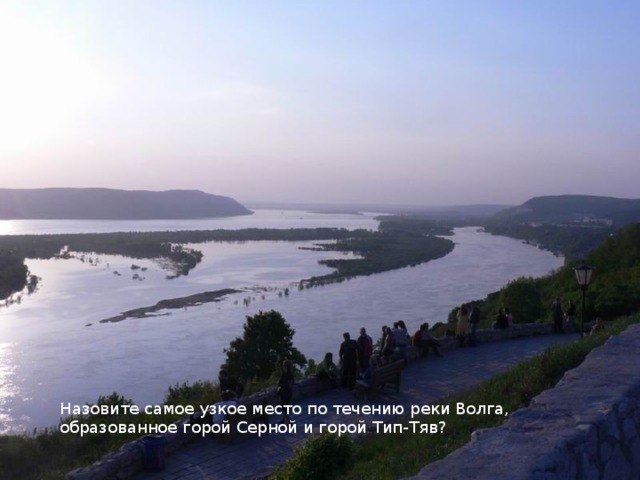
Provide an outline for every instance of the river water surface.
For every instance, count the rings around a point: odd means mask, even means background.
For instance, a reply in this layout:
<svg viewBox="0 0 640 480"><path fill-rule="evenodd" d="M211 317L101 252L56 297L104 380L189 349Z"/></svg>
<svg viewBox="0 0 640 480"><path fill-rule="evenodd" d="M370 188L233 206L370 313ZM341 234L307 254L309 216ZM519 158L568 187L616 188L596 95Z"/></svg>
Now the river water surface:
<svg viewBox="0 0 640 480"><path fill-rule="evenodd" d="M326 351L337 352L344 330L356 335L362 325L377 339L381 326L402 318L412 332L420 323L445 321L449 310L463 302L482 298L519 276L541 276L562 265L562 259L516 240L485 234L474 227L455 229L455 250L445 257L417 266L300 291L297 287L298 280L330 271L316 262L342 254L298 248L312 246L313 242L261 242L196 244L204 254L203 260L188 276L169 279L157 263L103 255L63 260L28 260L29 271L42 278L39 290L16 304L0 309L0 433L58 425L61 403L80 405L116 391L142 405L161 403L170 385L201 379L215 379L224 357L223 349L234 338L241 335L245 317L261 310L277 309L295 329L294 344L308 357L320 360ZM251 216L197 221L131 222L12 221L0 223L0 230L3 234L211 229L321 227L378 228L373 215L315 214L309 212L264 210ZM99 322L129 309L154 305L157 301L221 288L235 288L243 291L217 302L184 309L161 311L151 318L129 319L116 323Z"/></svg>

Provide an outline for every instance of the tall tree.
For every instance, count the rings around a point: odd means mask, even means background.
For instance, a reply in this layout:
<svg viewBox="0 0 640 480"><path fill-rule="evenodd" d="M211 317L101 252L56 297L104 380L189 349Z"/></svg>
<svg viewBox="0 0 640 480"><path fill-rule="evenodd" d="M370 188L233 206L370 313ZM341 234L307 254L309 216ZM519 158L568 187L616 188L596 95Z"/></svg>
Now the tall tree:
<svg viewBox="0 0 640 480"><path fill-rule="evenodd" d="M293 364L302 367L307 363L305 356L297 349L293 345L292 339L295 332L286 321L279 312L272 310L267 312L259 312L253 316L247 316L243 336L233 339L228 348L224 350L227 356L224 367L230 374L245 380L252 379L264 380L270 377L278 367L278 362L288 358Z"/></svg>

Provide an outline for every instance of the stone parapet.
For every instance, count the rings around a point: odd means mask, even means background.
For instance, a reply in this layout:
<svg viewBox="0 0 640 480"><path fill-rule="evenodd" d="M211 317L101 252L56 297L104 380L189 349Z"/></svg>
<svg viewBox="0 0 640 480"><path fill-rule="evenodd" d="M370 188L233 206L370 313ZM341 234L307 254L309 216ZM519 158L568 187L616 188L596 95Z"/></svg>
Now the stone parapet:
<svg viewBox="0 0 640 480"><path fill-rule="evenodd" d="M567 372L555 388L545 391L533 399L530 406L517 411L501 426L474 432L471 441L442 460L427 465L412 479L447 480L454 478L473 478L477 480L571 480L640 479L640 361L640 325L632 325L625 332L608 340L603 346L593 350L579 367Z"/></svg>

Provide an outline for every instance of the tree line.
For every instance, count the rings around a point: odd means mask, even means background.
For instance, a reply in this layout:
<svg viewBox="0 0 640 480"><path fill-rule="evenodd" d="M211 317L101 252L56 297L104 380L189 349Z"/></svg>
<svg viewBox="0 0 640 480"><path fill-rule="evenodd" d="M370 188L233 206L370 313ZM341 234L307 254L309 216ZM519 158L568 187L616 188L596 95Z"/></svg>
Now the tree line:
<svg viewBox="0 0 640 480"><path fill-rule="evenodd" d="M448 254L454 246L451 241L433 236L434 231L440 234L450 232L429 222L423 222L418 226L409 218L381 217L381 228L377 231L361 229L349 230L342 228L263 229L182 231L168 232L127 232L111 233L1 236L0 241L0 266L0 299L22 290L29 282L28 272L24 262L26 258L45 259L68 256L70 252L120 255L136 259L147 259L162 260L170 270L169 278L189 274L203 258L203 254L195 248L186 248L186 244L213 242L280 241L330 241L334 242L317 245L320 249L340 252L351 251L362 258L322 261L328 266L335 269L333 274L304 280L306 286L339 281L359 275L366 275L418 264Z"/></svg>

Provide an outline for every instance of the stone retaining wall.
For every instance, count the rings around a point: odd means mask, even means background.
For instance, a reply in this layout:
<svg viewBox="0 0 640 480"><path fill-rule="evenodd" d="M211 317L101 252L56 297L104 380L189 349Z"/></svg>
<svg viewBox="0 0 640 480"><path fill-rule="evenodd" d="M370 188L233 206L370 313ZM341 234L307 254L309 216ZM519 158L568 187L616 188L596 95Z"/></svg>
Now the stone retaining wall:
<svg viewBox="0 0 640 480"><path fill-rule="evenodd" d="M501 427L475 431L470 442L445 458L424 467L414 479L444 480L468 478L479 480L543 480L640 479L640 325L633 325L620 335L610 338L603 346L592 351L579 367L568 372L555 388L546 391L534 398L530 406L513 413Z"/></svg>
<svg viewBox="0 0 640 480"><path fill-rule="evenodd" d="M90 466L76 469L66 475L65 480L81 480L126 479L131 477L144 468L142 438L124 445L116 451L110 453L99 461ZM551 333L553 327L549 324L518 324L507 330L478 330L477 335L478 344L517 337ZM201 418L200 414L196 414L189 418L176 421L179 433L163 435L166 453L171 453L202 436L192 433L182 433L182 425L187 422L192 424L209 420ZM322 381L313 376L297 381L294 387L294 401L314 395L331 388L328 381ZM242 399L242 403L252 403L260 396L263 403L279 404L275 388L273 387ZM437 339L441 345L441 350L445 351L453 348L457 348L458 342L455 337L445 337ZM412 361L419 357L419 351L413 347L409 347L407 352L408 360Z"/></svg>

